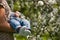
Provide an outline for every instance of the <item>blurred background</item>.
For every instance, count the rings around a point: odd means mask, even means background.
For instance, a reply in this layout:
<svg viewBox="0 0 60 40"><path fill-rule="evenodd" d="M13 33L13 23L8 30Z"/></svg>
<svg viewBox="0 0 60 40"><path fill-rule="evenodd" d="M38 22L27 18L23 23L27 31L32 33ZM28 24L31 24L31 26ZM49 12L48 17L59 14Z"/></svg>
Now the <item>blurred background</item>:
<svg viewBox="0 0 60 40"><path fill-rule="evenodd" d="M60 40L60 0L6 0L8 3L12 11L18 10L20 12L24 15L25 15L26 19L27 19L31 22L31 26L32 32L30 36L28 37L19 36L19 34L14 34L14 35L15 38L13 39L18 40Z"/></svg>

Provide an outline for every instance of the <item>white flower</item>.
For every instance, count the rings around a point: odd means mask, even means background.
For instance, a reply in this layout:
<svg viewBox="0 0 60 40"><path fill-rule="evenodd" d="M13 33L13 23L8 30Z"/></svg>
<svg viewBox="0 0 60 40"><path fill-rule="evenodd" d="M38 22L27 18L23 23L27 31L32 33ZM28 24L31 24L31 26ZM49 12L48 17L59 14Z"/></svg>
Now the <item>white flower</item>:
<svg viewBox="0 0 60 40"><path fill-rule="evenodd" d="M50 14L52 18L54 16L55 15L51 12Z"/></svg>
<svg viewBox="0 0 60 40"><path fill-rule="evenodd" d="M57 8L53 8L53 13L57 13L58 11L58 9Z"/></svg>
<svg viewBox="0 0 60 40"><path fill-rule="evenodd" d="M40 29L43 30L43 28Z"/></svg>
<svg viewBox="0 0 60 40"><path fill-rule="evenodd" d="M48 3L51 4L56 4L56 0L48 0Z"/></svg>
<svg viewBox="0 0 60 40"><path fill-rule="evenodd" d="M44 2L42 1L38 1L38 5L43 6L44 4Z"/></svg>
<svg viewBox="0 0 60 40"><path fill-rule="evenodd" d="M51 22L55 20L55 16L51 17L51 18L49 22Z"/></svg>

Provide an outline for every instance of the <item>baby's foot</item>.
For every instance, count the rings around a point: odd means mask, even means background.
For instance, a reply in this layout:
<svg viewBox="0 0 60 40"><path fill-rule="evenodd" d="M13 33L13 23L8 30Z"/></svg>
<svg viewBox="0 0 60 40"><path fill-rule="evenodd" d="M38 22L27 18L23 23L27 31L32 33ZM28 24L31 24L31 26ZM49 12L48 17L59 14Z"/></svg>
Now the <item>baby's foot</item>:
<svg viewBox="0 0 60 40"><path fill-rule="evenodd" d="M21 27L19 33L21 36L26 36L26 37L32 33L24 27Z"/></svg>

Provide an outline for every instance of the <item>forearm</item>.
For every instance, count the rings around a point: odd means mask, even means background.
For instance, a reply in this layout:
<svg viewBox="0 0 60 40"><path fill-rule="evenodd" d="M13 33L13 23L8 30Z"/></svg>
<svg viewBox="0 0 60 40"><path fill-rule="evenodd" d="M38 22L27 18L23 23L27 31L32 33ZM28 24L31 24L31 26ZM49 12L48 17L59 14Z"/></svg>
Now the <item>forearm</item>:
<svg viewBox="0 0 60 40"><path fill-rule="evenodd" d="M0 31L7 32L15 32L11 27L9 23L7 22L3 23L1 23L0 26Z"/></svg>

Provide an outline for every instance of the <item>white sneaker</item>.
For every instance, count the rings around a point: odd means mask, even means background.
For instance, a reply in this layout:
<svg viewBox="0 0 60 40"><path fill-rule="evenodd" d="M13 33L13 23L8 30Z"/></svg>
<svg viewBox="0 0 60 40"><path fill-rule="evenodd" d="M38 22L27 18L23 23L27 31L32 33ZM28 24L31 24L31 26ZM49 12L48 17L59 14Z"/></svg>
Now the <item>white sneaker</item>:
<svg viewBox="0 0 60 40"><path fill-rule="evenodd" d="M24 27L23 27L21 28L20 29L19 34L22 36L26 36L26 37L32 33Z"/></svg>

